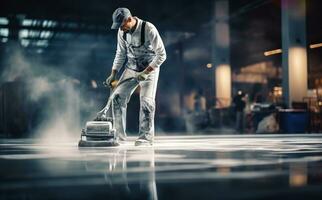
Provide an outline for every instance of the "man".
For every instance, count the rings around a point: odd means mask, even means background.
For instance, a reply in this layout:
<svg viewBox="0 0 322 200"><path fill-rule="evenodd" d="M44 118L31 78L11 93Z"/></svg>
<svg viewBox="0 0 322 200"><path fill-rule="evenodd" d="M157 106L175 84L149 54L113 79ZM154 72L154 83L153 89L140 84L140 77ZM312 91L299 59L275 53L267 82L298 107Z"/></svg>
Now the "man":
<svg viewBox="0 0 322 200"><path fill-rule="evenodd" d="M118 29L117 40L117 48L111 74L106 80L106 84L111 86L112 82L116 80L116 76L124 64L127 58L126 67L118 82L119 84L111 96L110 99L112 107L113 119L113 125L121 141L126 139L126 112L127 104L132 94L139 85L140 87L140 97L139 138L135 141L135 145L152 145L154 134L155 99L160 65L166 60L166 52L161 38L157 30L153 24L143 21L137 17L133 17L127 8L119 8L114 11L112 18L113 22L111 29Z"/></svg>
<svg viewBox="0 0 322 200"><path fill-rule="evenodd" d="M240 133L243 133L244 131L244 111L246 106L245 97L245 93L239 90L237 94L233 99L234 107L235 105L236 119L236 131Z"/></svg>

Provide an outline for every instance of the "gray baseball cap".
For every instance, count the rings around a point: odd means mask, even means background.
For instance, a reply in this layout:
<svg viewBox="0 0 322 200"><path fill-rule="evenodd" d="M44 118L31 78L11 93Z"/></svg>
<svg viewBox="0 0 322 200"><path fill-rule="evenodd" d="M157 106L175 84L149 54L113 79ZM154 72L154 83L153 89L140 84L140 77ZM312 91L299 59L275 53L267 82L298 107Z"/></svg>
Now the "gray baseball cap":
<svg viewBox="0 0 322 200"><path fill-rule="evenodd" d="M114 12L112 16L113 23L111 27L111 29L118 29L121 25L123 23L124 19L126 19L131 16L132 16L130 10L126 8L117 8Z"/></svg>

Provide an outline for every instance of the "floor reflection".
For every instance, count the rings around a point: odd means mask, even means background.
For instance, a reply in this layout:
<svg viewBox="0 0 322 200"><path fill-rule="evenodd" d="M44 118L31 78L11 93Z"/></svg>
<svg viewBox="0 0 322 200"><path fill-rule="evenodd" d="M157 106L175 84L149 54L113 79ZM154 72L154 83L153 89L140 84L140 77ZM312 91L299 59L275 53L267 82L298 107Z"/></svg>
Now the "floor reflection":
<svg viewBox="0 0 322 200"><path fill-rule="evenodd" d="M151 147L134 147L134 137L120 147L106 148L89 148L77 149L77 142L52 144L42 143L35 140L0 140L0 199L68 199L72 198L83 199L241 199L255 199L259 198L278 199L289 197L297 199L307 198L312 199L322 199L322 135L316 134L295 135L252 135L212 136L181 136L157 137L155 145Z"/></svg>
<svg viewBox="0 0 322 200"><path fill-rule="evenodd" d="M291 187L302 187L307 185L308 178L307 169L307 163L305 162L301 162L303 163L292 163L290 164L289 183Z"/></svg>
<svg viewBox="0 0 322 200"><path fill-rule="evenodd" d="M128 154L129 149L118 149L116 148L109 150L109 155L106 160L102 160L98 163L99 156L96 160L93 156L91 151L83 154L84 165L87 172L95 172L100 171L104 173L104 178L107 185L112 186L117 183L118 190L122 190L129 197L133 197L141 193L140 198L154 200L158 199L156 183L155 172L155 162L154 147L150 148L144 148L135 150L135 152L129 152ZM137 160L136 155L142 155ZM133 182L137 182L137 184L128 184ZM106 166L102 165L104 162ZM135 174L131 173L135 171Z"/></svg>

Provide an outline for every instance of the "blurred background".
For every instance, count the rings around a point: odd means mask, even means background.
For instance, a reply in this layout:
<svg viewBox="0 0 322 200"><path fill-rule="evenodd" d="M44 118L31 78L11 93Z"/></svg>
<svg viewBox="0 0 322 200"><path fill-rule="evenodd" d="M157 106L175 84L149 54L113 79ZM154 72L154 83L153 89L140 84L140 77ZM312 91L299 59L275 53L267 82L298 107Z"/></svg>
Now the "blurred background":
<svg viewBox="0 0 322 200"><path fill-rule="evenodd" d="M128 7L133 15L152 23L157 27L165 45L167 53L167 59L161 68L156 101L157 106L155 123L157 135L190 134L211 134L302 133L321 132L322 84L322 36L321 15L322 3L318 0L205 0L201 1L169 0L156 1L146 0L69 0L23 1L12 0L3 2L0 11L0 137L7 138L28 137L60 139L78 137L85 122L94 118L96 113L105 106L109 93L102 83L110 73L116 49L116 31L110 30L113 11L119 7ZM128 106L128 135L137 135L139 112L139 88L133 95Z"/></svg>

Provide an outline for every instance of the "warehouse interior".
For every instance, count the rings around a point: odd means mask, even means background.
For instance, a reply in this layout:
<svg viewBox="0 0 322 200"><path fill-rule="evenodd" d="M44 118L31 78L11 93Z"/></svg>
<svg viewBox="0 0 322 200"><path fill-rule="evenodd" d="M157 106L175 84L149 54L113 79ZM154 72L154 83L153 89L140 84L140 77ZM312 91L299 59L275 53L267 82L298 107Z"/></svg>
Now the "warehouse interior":
<svg viewBox="0 0 322 200"><path fill-rule="evenodd" d="M90 199L196 199L270 199L274 198L321 199L322 171L322 53L321 0L206 0L202 1L166 0L160 1L138 0L84 0L28 1L6 0L0 10L0 164L1 173L0 199ZM117 46L117 30L111 30L113 11L121 7L127 7L133 15L154 24L162 38L167 55L166 61L161 65L155 101L155 139L152 147L137 147L133 145L139 129L140 88L135 90L127 106L127 128L128 140L118 147L80 148L77 145L86 122L94 119L97 113L105 106L111 92L103 83L111 72Z"/></svg>

